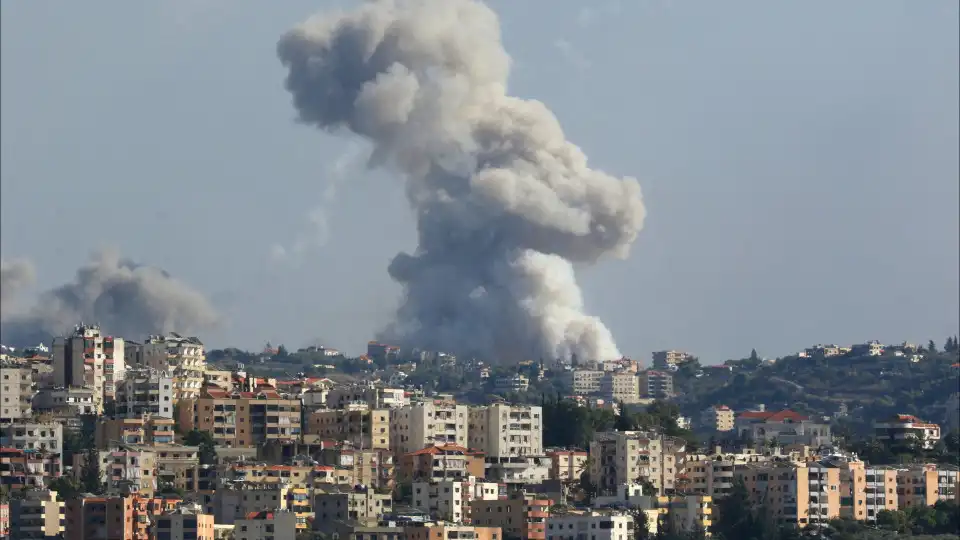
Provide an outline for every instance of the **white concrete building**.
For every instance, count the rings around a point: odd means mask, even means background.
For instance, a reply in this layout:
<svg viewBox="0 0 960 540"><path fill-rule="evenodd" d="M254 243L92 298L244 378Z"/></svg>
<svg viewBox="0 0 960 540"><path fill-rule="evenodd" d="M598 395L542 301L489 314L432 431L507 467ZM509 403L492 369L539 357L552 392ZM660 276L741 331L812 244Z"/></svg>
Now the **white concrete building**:
<svg viewBox="0 0 960 540"><path fill-rule="evenodd" d="M569 514L547 517L546 540L632 540L634 536L633 526L634 522L632 516L610 513L591 512L580 514Z"/></svg>
<svg viewBox="0 0 960 540"><path fill-rule="evenodd" d="M25 367L19 364L12 363L0 365L0 426L18 419L29 417L32 411L32 402L34 390L32 371L30 367Z"/></svg>
<svg viewBox="0 0 960 540"><path fill-rule="evenodd" d="M443 480L434 482L415 482L412 486L413 507L428 513L435 519L457 523L468 522L469 503L473 495L470 482L465 481Z"/></svg>
<svg viewBox="0 0 960 540"><path fill-rule="evenodd" d="M525 456L543 456L543 445L542 408L538 406L496 404L488 406L471 408L469 412L469 447L483 452L492 457Z"/></svg>
<svg viewBox="0 0 960 540"><path fill-rule="evenodd" d="M390 448L397 454L410 453L432 445L456 444L464 447L468 447L468 408L448 400L438 400L429 402L420 402L390 410Z"/></svg>
<svg viewBox="0 0 960 540"><path fill-rule="evenodd" d="M123 380L118 383L115 401L116 416L128 418L139 417L146 413L156 416L167 418L173 418L174 408L174 379L167 374L150 368L135 368L127 371Z"/></svg>

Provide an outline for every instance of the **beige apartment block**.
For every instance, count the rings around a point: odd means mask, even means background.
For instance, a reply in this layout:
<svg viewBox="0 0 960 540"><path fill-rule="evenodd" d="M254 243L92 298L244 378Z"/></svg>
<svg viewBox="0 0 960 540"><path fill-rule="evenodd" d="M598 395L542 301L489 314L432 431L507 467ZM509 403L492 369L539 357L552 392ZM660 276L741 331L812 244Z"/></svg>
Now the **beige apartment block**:
<svg viewBox="0 0 960 540"><path fill-rule="evenodd" d="M586 467L589 454L588 452L576 450L554 450L546 452L547 457L551 458L551 471L550 478L564 482L578 481L583 473L586 472Z"/></svg>
<svg viewBox="0 0 960 540"><path fill-rule="evenodd" d="M502 531L499 527L483 527L467 525L458 525L443 523L422 526L404 527L405 540L469 539L474 540L503 540Z"/></svg>
<svg viewBox="0 0 960 540"><path fill-rule="evenodd" d="M735 426L735 413L731 408L725 405L716 405L703 411L701 415L701 425L705 428L720 432L726 432L734 430Z"/></svg>
<svg viewBox="0 0 960 540"><path fill-rule="evenodd" d="M381 449L386 450L390 448L390 411L386 409L371 409L364 404L348 404L343 409L325 410L319 410L311 412L308 417L305 432L312 435L317 435L325 439L348 442L358 449Z"/></svg>
<svg viewBox="0 0 960 540"><path fill-rule="evenodd" d="M185 398L178 406L179 423L186 432L195 429L210 432L218 445L229 447L250 447L273 441L297 441L301 435L301 402L296 399L284 399L274 389L259 389L253 392L227 392L218 388L207 387L199 398Z"/></svg>
<svg viewBox="0 0 960 540"><path fill-rule="evenodd" d="M861 461L837 462L837 466L840 470L840 509L841 517L870 522L876 522L878 513L885 510L893 511L898 509L897 479L897 471L893 468L868 465Z"/></svg>
<svg viewBox="0 0 960 540"><path fill-rule="evenodd" d="M615 494L621 485L634 483L641 479L651 482L660 494L675 490L677 475L681 473L682 457L685 450L684 442L680 439L650 433L633 431L622 432L597 432L590 444L590 474L596 484L600 495Z"/></svg>
<svg viewBox="0 0 960 540"><path fill-rule="evenodd" d="M18 419L30 417L32 412L33 386L33 377L31 368L15 363L4 361L0 365L0 425L6 424Z"/></svg>
<svg viewBox="0 0 960 540"><path fill-rule="evenodd" d="M625 371L614 371L612 372L606 372L601 381L601 392L604 397L620 403L631 404L639 402L640 396L640 391L639 378L635 372Z"/></svg>
<svg viewBox="0 0 960 540"><path fill-rule="evenodd" d="M543 454L542 436L543 438L542 408L538 406L496 404L483 407L474 407L469 409L469 420L468 439L470 448L484 452L490 457L531 456L538 456Z"/></svg>
<svg viewBox="0 0 960 540"><path fill-rule="evenodd" d="M782 463L760 464L751 464L735 469L735 476L742 479L754 504L759 505L764 504L779 522L795 524L800 527L816 524L825 524L831 520L840 516L840 468L815 462L807 464L801 463Z"/></svg>
<svg viewBox="0 0 960 540"><path fill-rule="evenodd" d="M464 447L468 446L468 407L456 404L453 400L436 400L432 401L413 403L407 406L390 410L390 424L391 450L398 455L417 451L426 447L452 444Z"/></svg>

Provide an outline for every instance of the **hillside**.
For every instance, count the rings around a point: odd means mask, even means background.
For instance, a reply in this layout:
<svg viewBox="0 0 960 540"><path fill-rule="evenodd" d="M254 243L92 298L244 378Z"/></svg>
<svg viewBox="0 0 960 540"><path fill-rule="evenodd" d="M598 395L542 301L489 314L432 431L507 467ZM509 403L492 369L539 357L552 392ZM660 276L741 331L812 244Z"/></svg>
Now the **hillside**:
<svg viewBox="0 0 960 540"><path fill-rule="evenodd" d="M942 422L946 416L945 401L960 388L960 372L955 365L958 361L957 352L926 353L924 360L914 363L906 357L887 354L880 356L846 356L805 358L794 356L784 357L771 364L752 364L746 361L730 362L733 370L704 369L705 375L695 376L696 369L686 368L677 373L676 385L683 394L677 400L683 412L696 418L703 409L715 404L725 404L737 410L747 409L763 403L768 409L789 408L812 415L833 415L844 403L849 411L849 419L861 428L876 418L898 413L912 414L931 421Z"/></svg>

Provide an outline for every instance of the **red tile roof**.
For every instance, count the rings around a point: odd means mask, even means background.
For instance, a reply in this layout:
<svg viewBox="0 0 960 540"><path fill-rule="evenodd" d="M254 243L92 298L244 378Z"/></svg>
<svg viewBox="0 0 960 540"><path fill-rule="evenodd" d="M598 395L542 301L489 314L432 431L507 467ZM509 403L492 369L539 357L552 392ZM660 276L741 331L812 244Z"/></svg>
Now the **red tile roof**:
<svg viewBox="0 0 960 540"><path fill-rule="evenodd" d="M432 446L413 452L407 455L422 455L429 454L434 455L442 452L453 451L457 451L465 453L469 452L469 449L455 444L449 444L442 446Z"/></svg>

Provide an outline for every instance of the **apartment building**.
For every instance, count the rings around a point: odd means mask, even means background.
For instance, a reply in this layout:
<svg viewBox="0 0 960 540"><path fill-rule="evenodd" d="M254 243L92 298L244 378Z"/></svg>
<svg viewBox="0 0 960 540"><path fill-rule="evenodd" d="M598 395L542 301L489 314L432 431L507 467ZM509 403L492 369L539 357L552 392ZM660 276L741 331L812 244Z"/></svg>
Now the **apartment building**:
<svg viewBox="0 0 960 540"><path fill-rule="evenodd" d="M469 408L469 424L468 435L469 447L485 452L488 457L533 456L543 455L543 446L542 407L538 406L497 404L484 407Z"/></svg>
<svg viewBox="0 0 960 540"><path fill-rule="evenodd" d="M0 425L4 425L17 420L30 417L32 410L32 401L34 393L34 389L32 369L16 363L2 361L0 365Z"/></svg>
<svg viewBox="0 0 960 540"><path fill-rule="evenodd" d="M175 422L172 418L156 417L147 414L134 418L99 418L95 428L95 443L98 448L106 450L123 444L144 445L165 445L175 443Z"/></svg>
<svg viewBox="0 0 960 540"><path fill-rule="evenodd" d="M572 513L551 516L546 519L546 540L570 540L571 538L597 540L632 540L634 536L634 521L631 515L624 514L590 511L581 513Z"/></svg>
<svg viewBox="0 0 960 540"><path fill-rule="evenodd" d="M782 445L804 445L814 448L818 448L833 445L830 425L811 421L809 417L789 410L776 411L751 411L740 413L735 420L735 430L741 437L745 437L758 443L774 441Z"/></svg>
<svg viewBox="0 0 960 540"><path fill-rule="evenodd" d="M114 383L123 376L125 369L124 343L122 339L103 335L98 325L78 325L70 336L55 338L53 342L53 381L56 388L85 387L93 390L94 406L97 412L102 412L105 395L112 399L115 390Z"/></svg>
<svg viewBox="0 0 960 540"><path fill-rule="evenodd" d="M120 448L112 450L102 450L98 452L100 462L101 482L106 484L109 490L113 493L135 494L144 497L152 498L157 490L157 463L156 452L149 450ZM73 473L78 481L87 465L87 454L83 453L73 454Z"/></svg>
<svg viewBox="0 0 960 540"><path fill-rule="evenodd" d="M0 446L8 447L23 450L35 450L55 452L63 452L63 424L56 422L37 422L21 419L0 428Z"/></svg>
<svg viewBox="0 0 960 540"><path fill-rule="evenodd" d="M406 454L430 446L452 444L460 446L468 446L468 407L449 400L437 400L426 402L420 402L390 410L390 430L391 441L390 448L397 454Z"/></svg>
<svg viewBox="0 0 960 540"><path fill-rule="evenodd" d="M33 406L35 412L50 412L56 414L65 414L75 417L90 414L100 414L98 407L102 406L101 402L95 401L96 392L92 388L74 387L67 388L48 388L40 389L34 397Z"/></svg>
<svg viewBox="0 0 960 540"><path fill-rule="evenodd" d="M653 366L655 369L664 370L670 369L690 361L694 360L695 357L691 354L686 352L674 350L668 350L666 351L658 351L652 353Z"/></svg>
<svg viewBox="0 0 960 540"><path fill-rule="evenodd" d="M390 409L371 409L364 403L353 402L340 409L314 411L309 414L305 430L307 434L317 435L325 439L348 442L359 449L390 449Z"/></svg>
<svg viewBox="0 0 960 540"><path fill-rule="evenodd" d="M701 414L700 422L703 427L714 431L723 432L733 431L735 427L735 413L731 408L725 405L715 405L704 410Z"/></svg>
<svg viewBox="0 0 960 540"><path fill-rule="evenodd" d="M682 440L652 433L633 431L595 433L590 445L590 473L600 495L616 494L619 486L634 483L641 479L651 482L661 495L675 491L677 477L682 466L682 457L685 447Z"/></svg>
<svg viewBox="0 0 960 540"><path fill-rule="evenodd" d="M295 538L297 533L297 515L291 511L267 511L253 512L247 515L242 519L236 521L234 528L234 540L267 540Z"/></svg>
<svg viewBox="0 0 960 540"><path fill-rule="evenodd" d="M351 448L347 445L339 445L332 448L325 448L320 453L319 460L322 465L332 466L350 473L354 483L377 488L392 488L395 470L394 463L394 457L388 449L362 450Z"/></svg>
<svg viewBox="0 0 960 540"><path fill-rule="evenodd" d="M884 347L878 340L872 340L865 343L852 345L851 352L856 356L881 356L884 352Z"/></svg>
<svg viewBox="0 0 960 540"><path fill-rule="evenodd" d="M840 468L818 462L804 463L788 463L780 462L767 464L751 464L735 469L735 476L743 481L754 505L765 505L769 512L781 523L788 523L803 527L816 524L826 524L830 520L840 516Z"/></svg>
<svg viewBox="0 0 960 540"><path fill-rule="evenodd" d="M587 395L600 393L601 389L601 383L605 374L603 370L574 369L564 373L563 380L571 389L573 395Z"/></svg>
<svg viewBox="0 0 960 540"><path fill-rule="evenodd" d="M514 392L526 392L529 387L529 379L527 376L520 374L512 374L499 377L496 378L494 382L494 391L499 393Z"/></svg>
<svg viewBox="0 0 960 540"><path fill-rule="evenodd" d="M553 502L548 499L542 499L518 492L505 499L498 498L479 500L473 500L470 504L470 514L473 525L480 526L501 528L505 537L533 540L546 540L546 522L549 515L549 509Z"/></svg>
<svg viewBox="0 0 960 540"><path fill-rule="evenodd" d="M172 540L215 540L214 516L203 512L200 506L195 504L184 504L175 509L162 513L156 520L150 531L152 536L158 539L162 538Z"/></svg>
<svg viewBox="0 0 960 540"><path fill-rule="evenodd" d="M207 387L199 398L185 397L179 409L179 421L184 430L189 431L193 429L210 432L218 445L228 447L251 447L271 441L294 441L301 436L301 404L299 400L282 398L273 388L260 388L253 392L227 392L218 388Z"/></svg>
<svg viewBox="0 0 960 540"><path fill-rule="evenodd" d="M397 470L397 482L406 482L419 481L432 482L444 480L460 480L471 476L484 478L484 453L473 452L462 446L448 444L440 446L430 446L401 456Z"/></svg>
<svg viewBox="0 0 960 540"><path fill-rule="evenodd" d="M613 401L625 404L637 403L640 398L640 391L639 378L635 372L623 371L613 371L611 372L606 372L601 381L601 393L604 397Z"/></svg>
<svg viewBox="0 0 960 540"><path fill-rule="evenodd" d="M131 418L140 417L145 413L157 417L174 418L174 383L173 378L164 373L151 368L133 368L126 371L124 379L116 383L115 408L115 416Z"/></svg>
<svg viewBox="0 0 960 540"><path fill-rule="evenodd" d="M674 396L674 392L673 377L671 373L665 371L647 370L640 373L638 377L639 390L641 398L654 399L668 399Z"/></svg>
<svg viewBox="0 0 960 540"><path fill-rule="evenodd" d="M376 522L382 514L392 512L392 497L387 494L380 494L372 489L358 487L350 491L338 492L314 493L313 506L315 519L324 521L331 520L354 520L368 522Z"/></svg>
<svg viewBox="0 0 960 540"><path fill-rule="evenodd" d="M180 499L170 498L147 498L134 495L124 496L90 497L72 499L66 503L64 517L66 533L64 537L67 540L106 540L121 539L137 540L150 538L149 524L164 512L173 510L181 503Z"/></svg>
<svg viewBox="0 0 960 540"><path fill-rule="evenodd" d="M711 454L686 454L681 474L677 480L677 488L696 494L708 495L715 499L724 497L731 492L734 484L734 471L737 467L749 464L765 464L775 461L790 461L790 457L779 455L769 455L759 454L751 450L735 453L730 452L724 453L718 448Z"/></svg>
<svg viewBox="0 0 960 540"><path fill-rule="evenodd" d="M928 464L903 467L897 470L897 482L898 506L902 509L918 506L931 506L940 501L957 500L958 467L954 465L942 464Z"/></svg>
<svg viewBox="0 0 960 540"><path fill-rule="evenodd" d="M874 423L875 438L880 441L884 441L890 444L902 444L908 441L915 441L925 449L932 449L940 439L941 435L940 425L934 423L926 422L912 415L898 414L884 421Z"/></svg>
<svg viewBox="0 0 960 540"><path fill-rule="evenodd" d="M398 408L408 405L408 401L405 391L401 388L388 388L368 383L336 387L324 390L326 408L334 409L344 408L353 403L366 403L370 409L387 409Z"/></svg>
<svg viewBox="0 0 960 540"><path fill-rule="evenodd" d="M12 539L25 540L57 538L64 534L65 503L59 499L56 491L41 489L27 491L23 498L17 498L9 500L10 526L10 535Z"/></svg>
<svg viewBox="0 0 960 540"><path fill-rule="evenodd" d="M546 452L546 456L551 459L551 468L550 479L557 480L563 482L578 481L583 473L586 472L586 466L589 455L588 452L576 450L555 450Z"/></svg>
<svg viewBox="0 0 960 540"><path fill-rule="evenodd" d="M244 519L252 513L275 511L284 511L292 513L294 529L306 529L308 518L312 516L309 502L310 488L281 484L272 484L244 482L240 484L232 484L217 488L210 501L205 506L205 512L212 513L217 524L234 524L236 530Z"/></svg>
<svg viewBox="0 0 960 540"><path fill-rule="evenodd" d="M897 471L889 467L867 465L861 461L840 461L831 463L840 469L840 516L846 518L875 523L880 511L893 511L898 509L897 478Z"/></svg>
<svg viewBox="0 0 960 540"><path fill-rule="evenodd" d="M432 518L455 523L470 522L470 502L473 498L473 481L468 480L444 480L429 482L413 482L412 487L412 507L428 513ZM493 494L495 498L498 492L494 483Z"/></svg>
<svg viewBox="0 0 960 540"><path fill-rule="evenodd" d="M174 380L174 394L173 398L176 402L182 399L199 397L203 386L206 361L203 343L196 337L185 337L175 333L171 333L164 336L156 335L150 336L138 349L137 364L143 367L148 367L169 374Z"/></svg>
<svg viewBox="0 0 960 540"><path fill-rule="evenodd" d="M440 523L417 526L410 526L404 527L402 537L408 540L466 539L473 540L503 540L502 531L499 527L483 527L467 525Z"/></svg>
<svg viewBox="0 0 960 540"><path fill-rule="evenodd" d="M62 467L60 452L38 451L34 450L28 451L11 448L0 447L0 484L12 490L17 490L25 488L42 488L61 475Z"/></svg>
<svg viewBox="0 0 960 540"><path fill-rule="evenodd" d="M709 531L712 524L713 506L713 496L694 494L663 496L643 493L643 486L639 484L627 484L620 487L615 495L597 497L593 504L597 507L626 507L645 511L655 531L660 523L668 523L671 528L683 532Z"/></svg>

